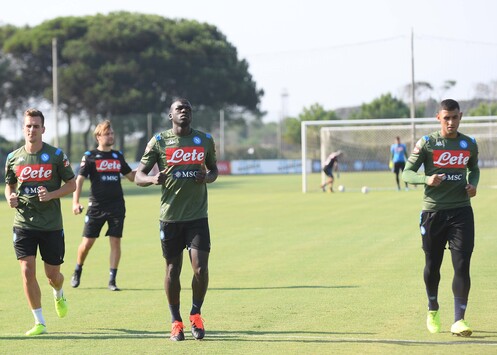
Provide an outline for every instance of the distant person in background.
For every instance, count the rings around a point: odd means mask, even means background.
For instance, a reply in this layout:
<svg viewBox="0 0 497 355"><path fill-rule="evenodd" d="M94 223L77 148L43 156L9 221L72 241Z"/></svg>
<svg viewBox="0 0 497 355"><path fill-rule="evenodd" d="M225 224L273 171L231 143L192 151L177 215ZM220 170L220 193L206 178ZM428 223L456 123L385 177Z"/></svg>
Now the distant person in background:
<svg viewBox="0 0 497 355"><path fill-rule="evenodd" d="M397 188L400 191L401 188L400 185L399 173L403 172L408 157L406 145L402 143L398 135L395 143L391 145L390 150L390 160L393 166L393 171L395 175L396 180ZM405 188L407 192L408 189L408 185L409 184L405 183Z"/></svg>
<svg viewBox="0 0 497 355"><path fill-rule="evenodd" d="M454 299L454 322L451 327L451 333L460 336L470 336L472 331L465 319L465 315L471 283L470 276L470 262L474 246L475 233L474 226L474 217L470 199L476 195L480 172L478 165L478 146L475 139L458 132L462 116L458 102L454 100L448 99L441 102L437 116L441 129L423 137L417 142L403 172L403 180L411 184L421 184L425 186L422 212L419 225L422 239L422 245L425 255L424 279L428 301L427 327L430 333L440 333L441 325L438 297L439 282L441 277L440 271L447 243L451 254L454 272L452 291ZM424 174L417 174L418 169L424 165Z"/></svg>
<svg viewBox="0 0 497 355"><path fill-rule="evenodd" d="M76 186L74 173L66 156L61 150L42 141L42 136L45 132L44 119L43 113L35 109L28 109L24 114L24 121L23 128L25 139L25 145L9 154L7 158L5 169L5 197L10 207L16 209L13 228L13 239L14 249L21 268L24 291L35 320L35 326L26 332L26 336L34 336L46 333L46 324L42 313L41 292L36 276L36 255L39 248L41 257L44 262L44 271L50 285L53 289L56 312L59 318L65 317L67 313L67 306L63 291L64 277L60 271L60 266L64 260L65 248L63 224L61 209L60 198L73 192Z"/></svg>
<svg viewBox="0 0 497 355"><path fill-rule="evenodd" d="M134 181L135 173L129 166L121 152L112 149L114 142L114 133L110 121L106 120L97 125L94 131L94 135L98 145L96 149L86 152L81 161L80 168L76 182L76 190L73 194L73 203L72 210L75 215L82 213L83 207L79 201L85 178L89 177L91 182L90 194L83 232L83 238L78 248L76 266L71 281L71 286L77 288L80 284L83 265L90 250L99 236L102 228L106 222L108 226L106 234L109 238L110 246L110 273L108 287L110 291L120 291L115 282L121 255L121 240L123 233L125 214L125 202L121 182L121 173L130 181Z"/></svg>
<svg viewBox="0 0 497 355"><path fill-rule="evenodd" d="M333 184L334 180L333 171L337 172L337 177L339 177L339 167L338 158L343 154L340 150L330 154L325 161L323 167L323 171L327 177L325 183L321 185L322 192L326 192L327 185L329 185L329 191L333 193Z"/></svg>

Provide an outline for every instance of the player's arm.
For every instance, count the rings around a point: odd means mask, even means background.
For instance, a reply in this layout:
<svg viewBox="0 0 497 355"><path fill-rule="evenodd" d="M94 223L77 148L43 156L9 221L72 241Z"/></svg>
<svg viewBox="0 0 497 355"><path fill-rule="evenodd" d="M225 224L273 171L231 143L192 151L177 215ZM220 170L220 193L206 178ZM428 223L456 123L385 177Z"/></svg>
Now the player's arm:
<svg viewBox="0 0 497 355"><path fill-rule="evenodd" d="M195 180L198 183L211 183L215 181L217 179L218 175L218 171L217 164L215 163L206 163L201 165L201 168L197 173Z"/></svg>
<svg viewBox="0 0 497 355"><path fill-rule="evenodd" d="M135 172L134 181L138 186L145 187L152 185L161 185L165 183L166 177L165 171L157 171L157 174L148 175L156 165L158 163L160 156L154 148L157 142L157 137L152 137L148 143L144 153L137 168Z"/></svg>
<svg viewBox="0 0 497 355"><path fill-rule="evenodd" d="M472 155L469 161L467 166L468 172L468 183L465 187L469 197L473 197L476 196L477 188L478 182L479 184L480 170L478 164L478 153Z"/></svg>
<svg viewBox="0 0 497 355"><path fill-rule="evenodd" d="M124 175L130 182L134 182L135 180L136 170L134 170L130 172L129 173Z"/></svg>
<svg viewBox="0 0 497 355"><path fill-rule="evenodd" d="M206 158L203 164L201 164L201 169L197 173L195 180L198 183L212 183L217 179L218 175L217 159L216 158L215 145L213 140L210 141L211 144L209 148L207 153Z"/></svg>
<svg viewBox="0 0 497 355"><path fill-rule="evenodd" d="M12 153L8 155L7 160L5 167L5 182L6 184L4 192L5 197L8 203L11 208L15 208L18 206L19 202L17 195L18 182L15 174L10 163L11 161Z"/></svg>
<svg viewBox="0 0 497 355"><path fill-rule="evenodd" d="M402 176L403 181L410 184L417 185L423 184L427 184L429 177L422 174L417 173L419 169L424 162L426 153L425 152L424 146L426 142L424 138L421 138L416 144L416 146L406 163Z"/></svg>
<svg viewBox="0 0 497 355"><path fill-rule="evenodd" d="M76 179L76 188L74 192L73 193L73 201L72 208L73 214L77 215L83 212L83 207L80 203L79 201L81 194L82 189L85 178L83 175L79 175Z"/></svg>
<svg viewBox="0 0 497 355"><path fill-rule="evenodd" d="M166 177L165 171L159 171L157 174L148 176L148 174L152 169L152 168L140 162L136 170L135 174L134 181L138 186L145 187L152 185L161 185L165 183Z"/></svg>
<svg viewBox="0 0 497 355"><path fill-rule="evenodd" d="M48 191L45 187L41 186L38 189L38 197L41 202L49 201L53 199L57 199L72 193L76 190L76 181L75 177L73 177L66 181L59 189L52 191Z"/></svg>
<svg viewBox="0 0 497 355"><path fill-rule="evenodd" d="M5 192L5 197L7 201L7 202L11 208L16 208L18 205L18 198L16 193L17 189L17 183L13 184L6 184L4 194Z"/></svg>
<svg viewBox="0 0 497 355"><path fill-rule="evenodd" d="M132 170L131 168L125 159L123 154L120 152L119 151L120 156L121 166L121 173L125 178L131 182L134 182L136 170Z"/></svg>

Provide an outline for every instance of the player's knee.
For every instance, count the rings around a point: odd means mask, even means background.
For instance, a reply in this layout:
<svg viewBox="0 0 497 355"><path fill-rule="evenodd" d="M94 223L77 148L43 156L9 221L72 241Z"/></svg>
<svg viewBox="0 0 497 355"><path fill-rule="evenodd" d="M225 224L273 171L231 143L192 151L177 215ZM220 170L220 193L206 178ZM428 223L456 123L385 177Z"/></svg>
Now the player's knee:
<svg viewBox="0 0 497 355"><path fill-rule="evenodd" d="M201 279L207 277L208 275L208 269L207 265L203 266L198 266L193 269L194 275L197 279Z"/></svg>

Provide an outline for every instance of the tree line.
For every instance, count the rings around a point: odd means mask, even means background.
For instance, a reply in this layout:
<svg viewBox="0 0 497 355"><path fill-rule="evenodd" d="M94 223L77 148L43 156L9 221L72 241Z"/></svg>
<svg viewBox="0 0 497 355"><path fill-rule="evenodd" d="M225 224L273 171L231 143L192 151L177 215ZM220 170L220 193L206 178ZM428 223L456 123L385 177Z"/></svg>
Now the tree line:
<svg viewBox="0 0 497 355"><path fill-rule="evenodd" d="M410 117L410 107L403 100L388 93L358 107L336 110L328 110L318 103L305 107L297 117L285 117L281 123L263 123L264 112L260 111L260 101L264 93L251 76L247 62L239 57L236 49L215 26L191 20L165 18L160 16L126 12L115 12L110 14L79 17L59 17L33 27L0 26L0 118L22 117L22 112L28 107L52 101L53 49L56 49L58 76L58 95L59 109L68 127L63 148L70 157L75 144L83 146L75 154L88 149L94 141L90 133L97 121L103 118L111 119L117 135L117 148L124 150L129 135L139 133L140 138L134 159L138 159L149 137L147 133L159 130L168 121L164 114L175 97L186 97L194 104L196 125L208 131L219 129L219 110L223 110L228 131L225 139L231 142L225 159L256 158L298 158L300 153L300 123L305 120L363 119ZM497 115L497 106L493 100L497 95L497 83L479 84L477 92L481 97L466 114L481 115ZM430 94L436 89L428 82L416 82L414 89L417 96L425 99L416 103L416 117L432 116L437 104ZM80 137L73 138L71 120L77 116L87 128ZM445 92L457 84L454 80L447 80L439 90ZM277 134L281 134L283 151L279 152L275 144ZM247 152L249 147L256 147L256 154ZM7 143L0 136L0 148ZM406 84L405 91L410 92L412 88Z"/></svg>
<svg viewBox="0 0 497 355"><path fill-rule="evenodd" d="M26 107L44 100L52 101L53 39L57 40L58 95L59 109L67 121L68 129L66 153L71 154L71 118L77 116L88 122L88 132L99 118L119 117L119 122L115 122L120 146L124 146L124 137L131 132L147 131L147 121L133 119L134 114L165 112L173 100L178 97L186 97L194 103L197 114L224 109L228 112L227 118L246 112L257 117L261 116L259 106L263 91L257 87L248 69L248 62L238 58L237 50L215 26L191 20L178 19L174 20L152 15L124 12L116 12L111 14L80 17L60 17L33 27L28 26L20 28L10 25L0 26L0 117L17 117ZM161 116L152 119L153 131L161 124ZM207 130L212 124L212 115L204 115L211 120L202 122ZM143 146L149 137L144 137Z"/></svg>

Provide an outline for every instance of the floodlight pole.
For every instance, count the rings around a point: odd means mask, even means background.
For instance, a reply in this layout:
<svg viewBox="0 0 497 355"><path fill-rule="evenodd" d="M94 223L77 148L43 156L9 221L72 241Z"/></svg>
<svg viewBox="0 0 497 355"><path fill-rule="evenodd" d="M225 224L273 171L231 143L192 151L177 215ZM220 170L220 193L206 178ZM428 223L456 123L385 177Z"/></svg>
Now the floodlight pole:
<svg viewBox="0 0 497 355"><path fill-rule="evenodd" d="M414 33L412 28L411 31L411 100L410 115L412 120L411 131L411 137L412 147L413 149L416 142L415 122L415 85L414 62Z"/></svg>
<svg viewBox="0 0 497 355"><path fill-rule="evenodd" d="M277 139L278 149L278 158L283 158L282 137L282 125L286 115L286 100L288 96L288 93L286 89L283 89L281 95L282 104L280 118L279 116L278 129Z"/></svg>
<svg viewBox="0 0 497 355"><path fill-rule="evenodd" d="M220 159L223 160L225 159L225 113L223 109L220 109L219 113L220 115Z"/></svg>
<svg viewBox="0 0 497 355"><path fill-rule="evenodd" d="M58 77L57 46L57 39L53 37L52 42L52 69L53 91L53 112L55 131L54 142L54 146L57 147L59 146L59 140L58 117Z"/></svg>

